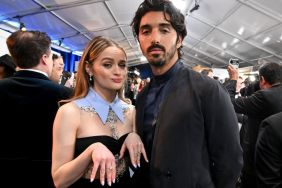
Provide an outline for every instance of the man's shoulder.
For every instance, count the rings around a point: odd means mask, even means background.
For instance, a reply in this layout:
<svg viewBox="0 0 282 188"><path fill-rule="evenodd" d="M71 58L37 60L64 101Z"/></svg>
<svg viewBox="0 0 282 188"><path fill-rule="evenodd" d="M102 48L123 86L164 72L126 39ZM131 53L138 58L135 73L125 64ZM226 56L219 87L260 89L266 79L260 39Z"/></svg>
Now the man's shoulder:
<svg viewBox="0 0 282 188"><path fill-rule="evenodd" d="M11 77L7 78L5 78L1 80L0 81L0 90L5 89L6 89L10 86L13 86L13 78Z"/></svg>
<svg viewBox="0 0 282 188"><path fill-rule="evenodd" d="M203 75L196 71L192 70L189 66L185 65L183 65L181 69L180 68L176 76L178 80L186 80L187 82L194 83L192 84L198 87L212 87L212 86L216 87L221 84L217 81L213 79Z"/></svg>
<svg viewBox="0 0 282 188"><path fill-rule="evenodd" d="M278 129L279 129L281 133L282 128L281 124L282 120L282 112L278 112L280 113L277 113L273 115L270 116L263 121L265 122L271 126L273 126L271 127L279 132Z"/></svg>
<svg viewBox="0 0 282 188"><path fill-rule="evenodd" d="M59 84L55 83L51 81L46 81L46 86L48 87L55 92L61 93L65 93L67 95L71 96L72 92L73 94L73 89Z"/></svg>

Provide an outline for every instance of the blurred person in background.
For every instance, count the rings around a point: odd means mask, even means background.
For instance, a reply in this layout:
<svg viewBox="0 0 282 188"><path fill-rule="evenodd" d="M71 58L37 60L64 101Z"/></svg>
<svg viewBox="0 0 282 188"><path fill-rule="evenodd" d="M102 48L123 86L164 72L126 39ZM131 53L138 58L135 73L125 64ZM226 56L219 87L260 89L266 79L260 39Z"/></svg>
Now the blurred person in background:
<svg viewBox="0 0 282 188"><path fill-rule="evenodd" d="M6 54L0 57L0 80L11 76L16 72L16 65L15 65L11 56L7 54Z"/></svg>
<svg viewBox="0 0 282 188"><path fill-rule="evenodd" d="M52 128L53 123L58 107L58 101L69 98L71 94L71 90L53 82L49 78L51 75L53 64L51 48L51 39L46 33L38 31L21 31L19 30L11 34L7 39L7 45L14 62L19 69L14 75L6 79L0 80L0 96L1 132L3 133L0 138L0 146L1 150L0 157L0 166L4 173L1 176L1 184L10 187L53 187L53 183L51 175Z"/></svg>
<svg viewBox="0 0 282 188"><path fill-rule="evenodd" d="M255 158L255 162L258 184L259 188L282 188L282 112L273 115L267 118L261 123L260 128L258 139L256 146Z"/></svg>
<svg viewBox="0 0 282 188"><path fill-rule="evenodd" d="M241 180L241 188L257 188L257 178L254 160L255 158L255 148L259 131L259 128L262 121L269 116L282 111L282 65L278 63L274 62L266 62L259 67L259 79L258 81L260 89L255 92L251 95L247 97L241 97L235 98L236 90L236 83L238 79L238 70L231 65L232 64L228 65L228 71L230 79L234 81L233 90L227 90L229 91L234 108L237 113L244 114L248 116L246 124L241 126L245 127L244 128L244 134L242 140L243 153L244 163L242 171Z"/></svg>
<svg viewBox="0 0 282 188"><path fill-rule="evenodd" d="M214 74L212 69L203 69L201 72L202 75L207 76L213 79Z"/></svg>
<svg viewBox="0 0 282 188"><path fill-rule="evenodd" d="M64 68L64 64L63 57L56 54L53 54L52 58L53 62L53 67L52 72L50 78L50 79L56 83L60 84L62 76L62 75Z"/></svg>

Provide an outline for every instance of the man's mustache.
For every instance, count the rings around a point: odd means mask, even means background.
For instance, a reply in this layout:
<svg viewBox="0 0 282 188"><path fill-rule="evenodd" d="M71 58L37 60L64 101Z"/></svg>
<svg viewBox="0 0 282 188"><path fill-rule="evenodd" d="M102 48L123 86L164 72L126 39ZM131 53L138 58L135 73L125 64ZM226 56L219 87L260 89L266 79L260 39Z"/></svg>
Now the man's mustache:
<svg viewBox="0 0 282 188"><path fill-rule="evenodd" d="M147 50L147 52L149 52L153 50L154 48L158 48L162 50L163 51L165 51L165 47L161 46L163 45L156 44L154 44L150 46Z"/></svg>

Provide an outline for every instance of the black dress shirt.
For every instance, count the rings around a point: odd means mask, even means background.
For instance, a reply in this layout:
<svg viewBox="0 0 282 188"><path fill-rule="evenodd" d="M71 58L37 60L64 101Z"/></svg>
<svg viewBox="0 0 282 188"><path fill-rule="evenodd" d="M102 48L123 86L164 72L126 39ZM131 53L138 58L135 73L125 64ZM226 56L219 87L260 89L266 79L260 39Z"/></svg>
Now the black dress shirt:
<svg viewBox="0 0 282 188"><path fill-rule="evenodd" d="M154 135L154 130L157 117L160 107L161 104L169 87L167 87L169 82L174 76L176 71L184 64L179 59L176 64L171 67L165 74L153 77L152 82L149 89L147 98L146 99L144 117L144 126L143 139L146 150L149 158L150 158Z"/></svg>

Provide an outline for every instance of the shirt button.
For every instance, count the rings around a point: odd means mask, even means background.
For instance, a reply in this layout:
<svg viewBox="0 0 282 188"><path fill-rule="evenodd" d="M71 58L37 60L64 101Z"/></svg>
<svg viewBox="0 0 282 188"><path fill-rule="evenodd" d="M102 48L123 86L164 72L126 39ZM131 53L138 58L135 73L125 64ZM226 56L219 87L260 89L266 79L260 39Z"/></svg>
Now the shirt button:
<svg viewBox="0 0 282 188"><path fill-rule="evenodd" d="M167 178L171 178L172 176L171 172L169 171L167 171L166 176Z"/></svg>

